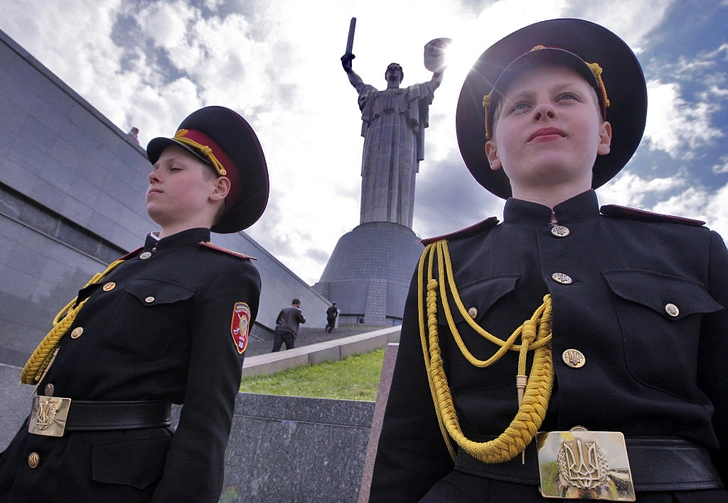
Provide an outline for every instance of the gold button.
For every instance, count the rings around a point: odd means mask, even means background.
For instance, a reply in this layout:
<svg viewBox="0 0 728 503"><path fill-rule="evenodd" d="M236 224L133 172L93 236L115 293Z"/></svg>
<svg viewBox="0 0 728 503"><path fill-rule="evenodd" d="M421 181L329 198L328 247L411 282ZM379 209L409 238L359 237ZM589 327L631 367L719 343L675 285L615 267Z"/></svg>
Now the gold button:
<svg viewBox="0 0 728 503"><path fill-rule="evenodd" d="M558 283L566 285L571 284L573 281L571 277L566 274L557 272L552 274L552 279Z"/></svg>
<svg viewBox="0 0 728 503"><path fill-rule="evenodd" d="M140 254L139 257L141 260L145 260L151 257L152 254L149 252L144 252Z"/></svg>
<svg viewBox="0 0 728 503"><path fill-rule="evenodd" d="M108 292L114 289L116 285L115 282L107 282L102 286L103 291Z"/></svg>
<svg viewBox="0 0 728 503"><path fill-rule="evenodd" d="M149 303L153 303L155 301L155 297L151 296L149 296L145 298L145 302L149 304Z"/></svg>
<svg viewBox="0 0 728 503"><path fill-rule="evenodd" d="M468 309L468 313L471 318L474 320L478 313L478 311L476 307L472 307Z"/></svg>
<svg viewBox="0 0 728 503"><path fill-rule="evenodd" d="M665 305L665 310L668 315L672 317L677 317L680 313L679 309L676 305L672 303L669 303Z"/></svg>
<svg viewBox="0 0 728 503"><path fill-rule="evenodd" d="M570 234L570 230L566 227L564 226L556 225L552 227L551 228L551 234L556 237L563 238L561 237L566 237Z"/></svg>
<svg viewBox="0 0 728 503"><path fill-rule="evenodd" d="M72 339L76 339L80 337L82 334L84 330L82 327L76 327L70 334Z"/></svg>
<svg viewBox="0 0 728 503"><path fill-rule="evenodd" d="M586 361L585 356L579 351L575 349L566 349L562 354L562 358L565 364L570 367L575 368L580 368L584 366Z"/></svg>
<svg viewBox="0 0 728 503"><path fill-rule="evenodd" d="M45 386L45 395L50 397L53 396L54 392L54 385L50 383Z"/></svg>
<svg viewBox="0 0 728 503"><path fill-rule="evenodd" d="M34 469L35 468L39 465L40 459L39 455L36 452L32 452L28 457L28 463L29 467Z"/></svg>

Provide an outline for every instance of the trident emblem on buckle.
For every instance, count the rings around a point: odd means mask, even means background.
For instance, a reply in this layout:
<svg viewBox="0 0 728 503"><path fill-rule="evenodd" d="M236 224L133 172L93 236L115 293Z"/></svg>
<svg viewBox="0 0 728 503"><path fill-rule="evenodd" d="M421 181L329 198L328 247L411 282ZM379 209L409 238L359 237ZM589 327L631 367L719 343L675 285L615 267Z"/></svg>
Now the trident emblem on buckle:
<svg viewBox="0 0 728 503"><path fill-rule="evenodd" d="M619 432L596 432L576 428L570 431L542 432L538 433L536 438L540 476L540 491L545 498L586 499L614 501L636 501L624 436Z"/></svg>
<svg viewBox="0 0 728 503"><path fill-rule="evenodd" d="M71 398L53 397L36 395L33 399L32 408L29 421L28 429L29 433L37 435L57 437L61 437L64 435L67 417L71 402Z"/></svg>
<svg viewBox="0 0 728 503"><path fill-rule="evenodd" d="M574 441L564 441L558 453L557 458L559 473L564 479L567 485L573 486L583 490L592 490L606 483L609 468L607 458L595 442L586 442L577 437Z"/></svg>

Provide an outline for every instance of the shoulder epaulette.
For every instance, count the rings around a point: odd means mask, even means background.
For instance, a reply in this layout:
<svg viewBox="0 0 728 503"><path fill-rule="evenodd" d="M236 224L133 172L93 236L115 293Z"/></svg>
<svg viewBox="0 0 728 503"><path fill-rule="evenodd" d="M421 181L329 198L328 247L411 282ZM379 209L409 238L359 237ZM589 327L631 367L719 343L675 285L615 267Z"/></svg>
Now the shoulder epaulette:
<svg viewBox="0 0 728 503"><path fill-rule="evenodd" d="M423 245L427 245L431 243L445 239L450 241L452 240L471 236L481 232L490 230L499 223L497 217L490 217L482 221L451 233L429 238L425 238L420 241Z"/></svg>
<svg viewBox="0 0 728 503"><path fill-rule="evenodd" d="M228 249L215 245L210 242L201 241L199 244L207 248L228 254L239 258L253 260L257 260L257 258Z"/></svg>
<svg viewBox="0 0 728 503"><path fill-rule="evenodd" d="M656 213L639 209L616 205L605 205L600 208L600 212L604 215L609 217L626 218L649 222L659 222L674 223L699 227L705 225L704 221L677 216Z"/></svg>
<svg viewBox="0 0 728 503"><path fill-rule="evenodd" d="M144 247L140 247L130 252L125 255L121 256L118 260L127 260L139 254L143 248Z"/></svg>

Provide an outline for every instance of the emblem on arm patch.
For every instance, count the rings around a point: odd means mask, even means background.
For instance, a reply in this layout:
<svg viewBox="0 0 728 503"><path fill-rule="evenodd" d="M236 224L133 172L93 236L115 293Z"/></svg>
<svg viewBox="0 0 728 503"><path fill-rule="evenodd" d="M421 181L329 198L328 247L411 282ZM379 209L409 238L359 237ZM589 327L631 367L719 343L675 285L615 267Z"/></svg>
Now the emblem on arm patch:
<svg viewBox="0 0 728 503"><path fill-rule="evenodd" d="M251 314L249 306L243 302L237 302L234 306L231 324L231 335L239 354L243 353L247 347L249 332L249 325Z"/></svg>

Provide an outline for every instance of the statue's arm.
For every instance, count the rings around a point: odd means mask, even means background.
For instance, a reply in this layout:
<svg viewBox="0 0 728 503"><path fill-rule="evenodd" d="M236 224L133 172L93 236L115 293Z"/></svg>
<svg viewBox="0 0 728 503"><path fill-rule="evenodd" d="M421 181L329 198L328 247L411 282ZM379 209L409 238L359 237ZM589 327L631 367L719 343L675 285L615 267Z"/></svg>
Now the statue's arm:
<svg viewBox="0 0 728 503"><path fill-rule="evenodd" d="M438 88L441 85L444 73L444 71L437 71L439 72L434 72L432 77L430 81L433 86L433 90Z"/></svg>
<svg viewBox="0 0 728 503"><path fill-rule="evenodd" d="M361 92L361 90L365 85L362 79L357 73L353 71L352 64L352 60L356 57L351 53L345 53L341 58L342 65L344 70L347 74L349 81L353 87L358 91L356 92Z"/></svg>

